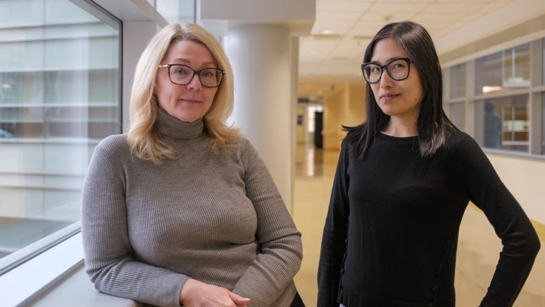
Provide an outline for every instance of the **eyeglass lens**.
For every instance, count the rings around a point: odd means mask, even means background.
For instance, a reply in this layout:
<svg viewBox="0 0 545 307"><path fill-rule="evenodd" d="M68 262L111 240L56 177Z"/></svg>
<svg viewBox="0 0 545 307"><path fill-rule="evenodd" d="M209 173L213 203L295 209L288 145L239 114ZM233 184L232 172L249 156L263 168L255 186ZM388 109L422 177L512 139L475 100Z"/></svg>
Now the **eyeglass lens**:
<svg viewBox="0 0 545 307"><path fill-rule="evenodd" d="M371 63L364 65L363 69L364 77L371 83L375 83L379 81L383 73L384 68L390 77L398 82L407 78L409 74L409 62L405 59L398 59L391 62L384 66L379 65Z"/></svg>
<svg viewBox="0 0 545 307"><path fill-rule="evenodd" d="M189 67L184 65L179 64L170 66L169 71L169 75L172 82L176 84L184 85L190 83L193 78L195 73L198 73L201 84L206 87L216 87L220 84L223 74L221 70L214 68L206 68L199 71L195 71Z"/></svg>

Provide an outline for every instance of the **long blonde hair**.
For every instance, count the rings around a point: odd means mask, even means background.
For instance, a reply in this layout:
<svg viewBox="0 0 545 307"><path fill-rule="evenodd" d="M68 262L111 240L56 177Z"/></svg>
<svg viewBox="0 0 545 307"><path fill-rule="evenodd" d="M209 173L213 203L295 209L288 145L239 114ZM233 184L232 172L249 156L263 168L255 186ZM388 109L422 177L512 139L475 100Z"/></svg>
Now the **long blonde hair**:
<svg viewBox="0 0 545 307"><path fill-rule="evenodd" d="M220 43L209 31L194 23L181 23L179 24L170 24L155 34L141 56L135 70L135 75L131 92L129 109L131 126L128 133L128 142L132 152L138 158L160 164L163 159L177 159L177 153L164 142L155 127L158 104L157 98L153 93L159 65L173 43L184 40L188 40L202 44L207 47L217 62L218 68L225 71L224 77L217 91L210 109L204 116L204 125L206 130L211 137L211 147L215 150L224 146L234 139L240 136L238 129L227 126L226 121L232 112L234 103L234 89L232 68Z"/></svg>

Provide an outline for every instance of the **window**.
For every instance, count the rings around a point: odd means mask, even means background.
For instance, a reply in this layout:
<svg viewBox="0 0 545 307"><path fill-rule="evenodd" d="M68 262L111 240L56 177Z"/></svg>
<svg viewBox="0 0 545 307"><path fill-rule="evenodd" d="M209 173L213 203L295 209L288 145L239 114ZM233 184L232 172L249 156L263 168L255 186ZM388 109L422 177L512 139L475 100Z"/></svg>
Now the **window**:
<svg viewBox="0 0 545 307"><path fill-rule="evenodd" d="M530 43L507 50L503 51L502 55L503 57L503 73L502 86L505 88L509 88L530 87Z"/></svg>
<svg viewBox="0 0 545 307"><path fill-rule="evenodd" d="M457 128L463 131L465 131L465 103L453 103L449 104L449 118L454 124Z"/></svg>
<svg viewBox="0 0 545 307"><path fill-rule="evenodd" d="M530 128L529 118L528 101L529 95L521 95L478 101L476 104L475 116L476 120L475 129L475 137L481 146L486 148L525 152L529 152L529 126Z"/></svg>
<svg viewBox="0 0 545 307"><path fill-rule="evenodd" d="M466 96L466 63L465 63L450 67L450 98L458 98Z"/></svg>
<svg viewBox="0 0 545 307"><path fill-rule="evenodd" d="M543 50L542 55L542 61L543 65L542 70L542 84L544 84L545 86L545 38L543 38L542 41L542 46Z"/></svg>
<svg viewBox="0 0 545 307"><path fill-rule="evenodd" d="M510 90L520 88L526 88L530 86L530 44L525 44L520 46L502 51L476 60L475 76L476 83L475 94L485 94L490 92Z"/></svg>
<svg viewBox="0 0 545 307"><path fill-rule="evenodd" d="M196 22L195 17L195 0L178 0L174 1L170 0L156 0L157 10L164 18L170 22Z"/></svg>
<svg viewBox="0 0 545 307"><path fill-rule="evenodd" d="M541 149L542 147L541 154L544 155L545 155L545 92L543 93L542 94L542 122L541 126L542 130L542 140L541 142L542 144Z"/></svg>
<svg viewBox="0 0 545 307"><path fill-rule="evenodd" d="M68 0L8 0L0 2L0 85L0 170L0 274L53 241L49 235L57 236L73 229L79 218L80 197L83 180L93 149L100 140L108 135L121 132L120 97L120 22L87 3L85 9Z"/></svg>
<svg viewBox="0 0 545 307"><path fill-rule="evenodd" d="M502 56L500 51L500 53L496 53L477 60L476 63L476 75L475 82L476 80L475 94L481 94L486 93L492 91L496 91L501 90L502 66L501 60Z"/></svg>

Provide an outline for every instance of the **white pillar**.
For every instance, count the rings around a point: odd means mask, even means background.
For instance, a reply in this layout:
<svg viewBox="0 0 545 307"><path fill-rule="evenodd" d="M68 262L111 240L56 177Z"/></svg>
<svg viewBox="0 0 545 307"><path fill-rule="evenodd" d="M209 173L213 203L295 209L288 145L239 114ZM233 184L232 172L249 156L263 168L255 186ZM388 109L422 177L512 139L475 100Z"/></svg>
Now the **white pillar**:
<svg viewBox="0 0 545 307"><path fill-rule="evenodd" d="M227 54L233 67L235 87L235 106L231 120L235 126L240 128L256 148L268 167L288 209L291 209L293 179L292 168L294 156L292 151L293 141L293 123L292 79L292 67L291 40L289 28L280 25L264 24L243 24L229 27L227 32L226 47Z"/></svg>

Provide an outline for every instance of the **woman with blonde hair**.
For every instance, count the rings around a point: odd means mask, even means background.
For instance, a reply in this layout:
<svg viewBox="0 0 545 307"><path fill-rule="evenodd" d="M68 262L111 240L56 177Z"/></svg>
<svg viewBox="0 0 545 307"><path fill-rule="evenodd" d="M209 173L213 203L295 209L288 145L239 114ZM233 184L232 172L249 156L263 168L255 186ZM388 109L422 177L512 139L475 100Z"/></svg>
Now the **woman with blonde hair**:
<svg viewBox="0 0 545 307"><path fill-rule="evenodd" d="M233 128L224 124L233 109L234 90L232 69L220 44L212 34L195 23L170 24L155 35L143 53L136 68L130 103L131 128L128 134L110 136L102 141L95 149L84 184L82 199L82 224L86 269L96 288L105 293L137 300L154 306L304 306L293 283L293 277L300 267L302 252L300 236L265 165L252 145Z"/></svg>

